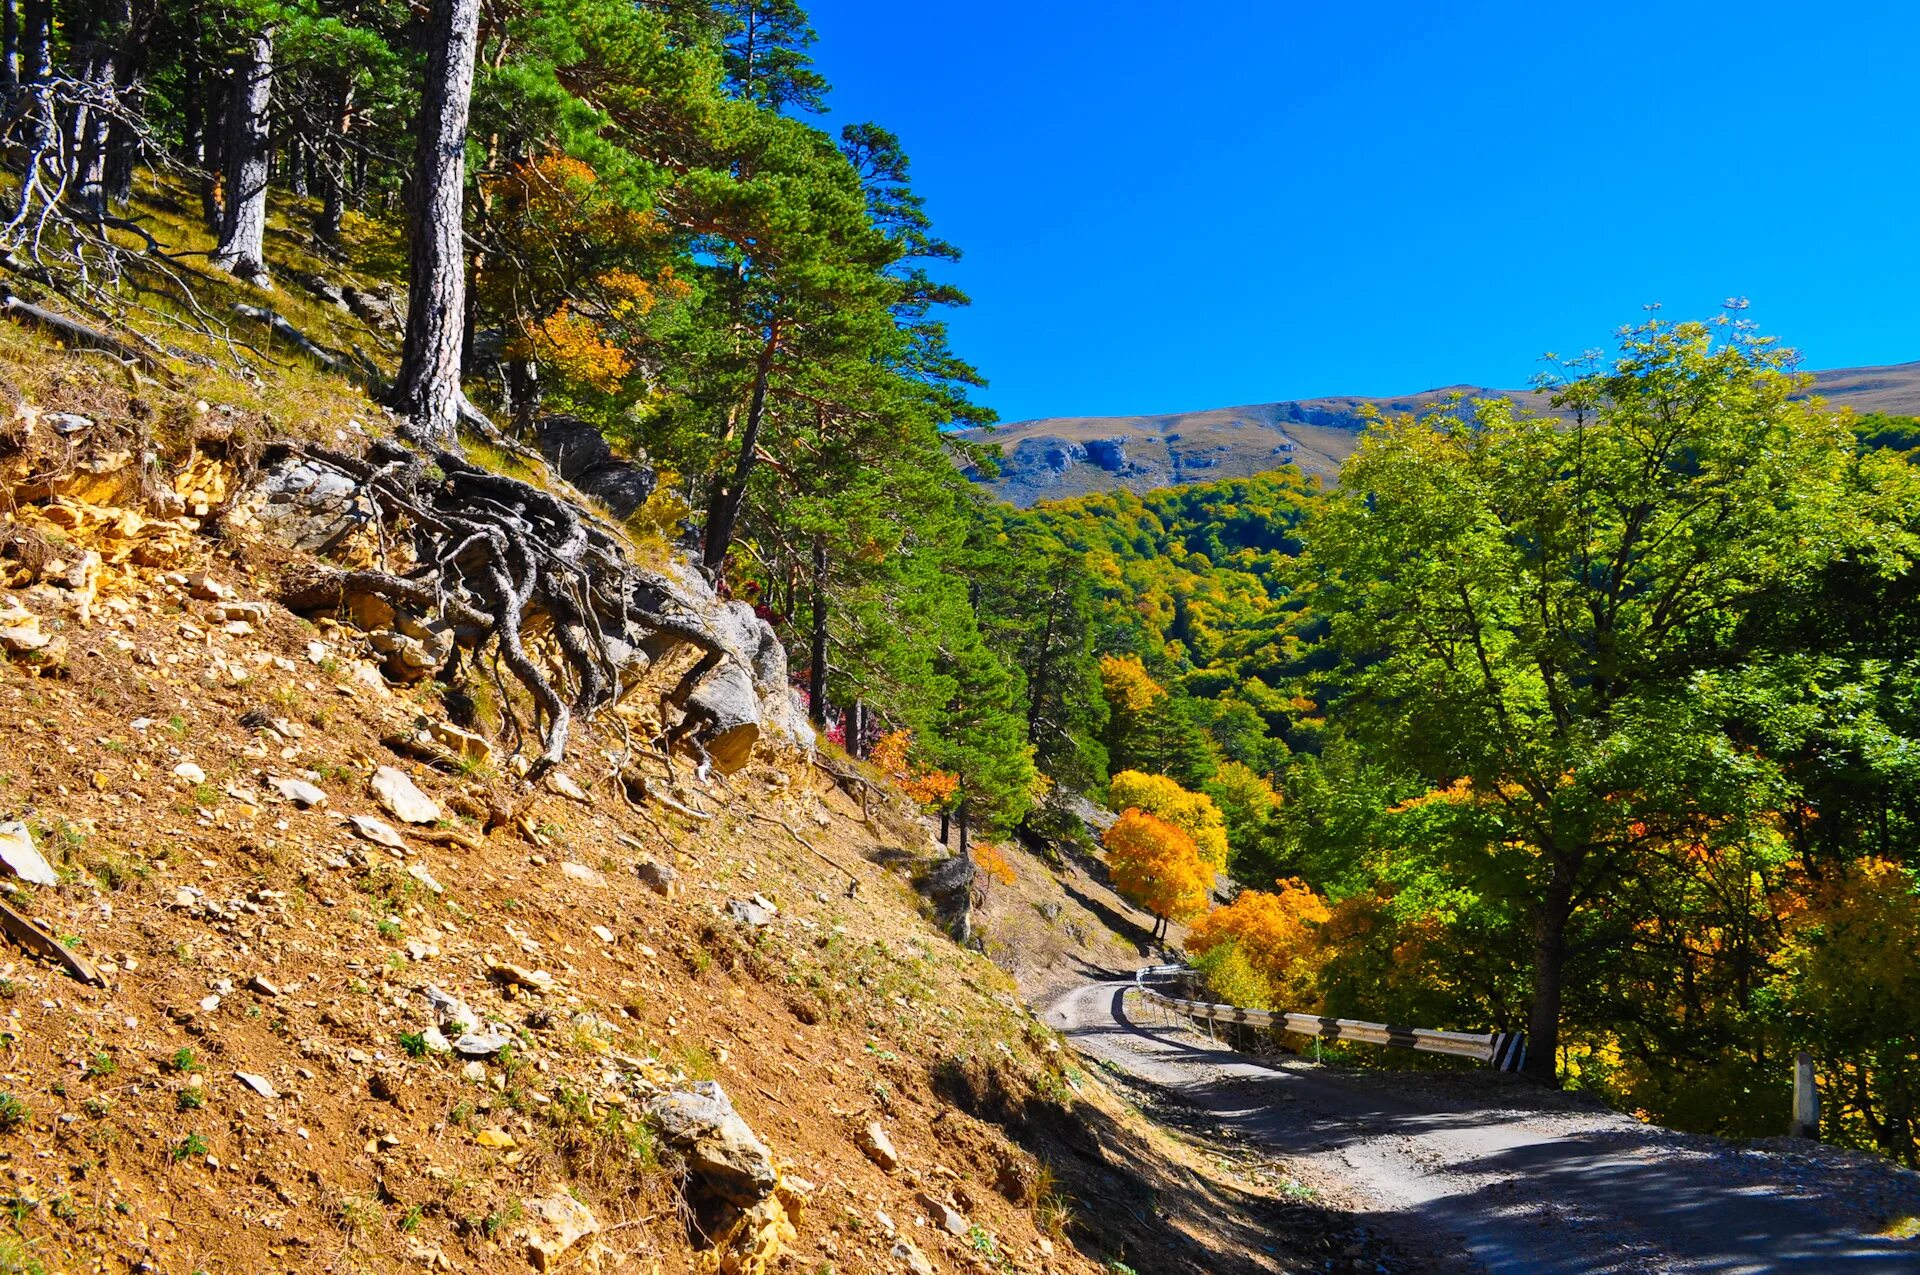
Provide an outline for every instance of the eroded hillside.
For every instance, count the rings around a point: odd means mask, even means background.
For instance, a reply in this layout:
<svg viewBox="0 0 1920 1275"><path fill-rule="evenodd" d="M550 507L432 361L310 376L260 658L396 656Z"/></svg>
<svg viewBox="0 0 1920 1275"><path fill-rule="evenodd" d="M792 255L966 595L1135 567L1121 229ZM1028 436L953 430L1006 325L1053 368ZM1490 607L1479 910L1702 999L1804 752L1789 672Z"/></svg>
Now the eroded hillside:
<svg viewBox="0 0 1920 1275"><path fill-rule="evenodd" d="M737 772L660 753L661 692L687 662L661 661L654 690L574 732L562 765L532 788L519 779L539 740L517 740L482 679L460 692L427 675L438 632L362 604L287 609L314 573L353 559L350 540L316 558L270 506L286 497L286 429L345 459L381 446L391 422L346 391L298 412L196 399L13 329L5 375L7 513L0 746L8 898L24 919L0 973L6 1020L0 1127L12 1201L0 1256L14 1270L590 1269L854 1272L1308 1269L1345 1244L1341 1214L1295 1203L1171 1141L1038 1024L1001 968L936 928L912 882L945 855L915 810L850 762L811 759L801 742L770 731ZM1035 902L1033 920L1085 952L1088 974L1138 954L1110 894L1086 874L1064 876L1085 916ZM980 891L983 920L1020 896ZM1034 889L1051 878L1022 858Z"/></svg>

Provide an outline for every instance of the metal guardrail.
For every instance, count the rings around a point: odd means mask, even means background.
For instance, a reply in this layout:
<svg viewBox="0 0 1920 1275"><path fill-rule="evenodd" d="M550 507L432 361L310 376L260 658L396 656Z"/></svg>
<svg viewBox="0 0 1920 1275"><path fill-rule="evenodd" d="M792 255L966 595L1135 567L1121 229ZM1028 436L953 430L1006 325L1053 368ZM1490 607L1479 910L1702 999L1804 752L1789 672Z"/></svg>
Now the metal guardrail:
<svg viewBox="0 0 1920 1275"><path fill-rule="evenodd" d="M1518 1072L1524 1064L1526 1055L1525 1035L1517 1032L1469 1033L1405 1027L1298 1013L1273 1012L1171 997L1145 986L1145 978L1186 971L1182 966L1155 966L1136 972L1135 983L1148 1001L1212 1024L1229 1023L1275 1028L1319 1039L1359 1042L1469 1058L1492 1065L1499 1071Z"/></svg>

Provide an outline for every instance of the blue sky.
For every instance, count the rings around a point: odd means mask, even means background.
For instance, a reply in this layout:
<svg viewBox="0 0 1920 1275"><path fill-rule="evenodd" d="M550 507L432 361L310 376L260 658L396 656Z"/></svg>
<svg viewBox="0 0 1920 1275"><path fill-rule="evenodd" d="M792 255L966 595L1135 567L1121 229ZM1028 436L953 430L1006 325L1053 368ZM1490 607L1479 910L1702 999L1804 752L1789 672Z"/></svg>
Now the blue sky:
<svg viewBox="0 0 1920 1275"><path fill-rule="evenodd" d="M955 342L993 381L984 399L1004 417L1162 412L1339 393L1401 394L1453 381L1522 385L1543 351L1596 347L1653 301L1675 316L1710 316L1724 296L1749 296L1752 316L1821 367L1920 360L1920 75L1920 4L1868 0L1628 3L1325 0L1202 5L1178 2L813 0L817 61L834 86L829 124L872 118L901 134L939 230L968 253L953 275L975 300L954 322Z"/></svg>

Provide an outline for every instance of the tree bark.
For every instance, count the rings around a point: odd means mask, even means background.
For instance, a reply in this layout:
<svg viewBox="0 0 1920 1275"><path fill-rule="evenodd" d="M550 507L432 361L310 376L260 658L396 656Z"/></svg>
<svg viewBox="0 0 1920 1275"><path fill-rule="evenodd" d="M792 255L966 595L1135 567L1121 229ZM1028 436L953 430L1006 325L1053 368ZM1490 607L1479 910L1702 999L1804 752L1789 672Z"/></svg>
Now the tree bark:
<svg viewBox="0 0 1920 1275"><path fill-rule="evenodd" d="M348 155L346 149L352 121L354 84L351 76L344 76L341 83L331 124L330 135L317 149L322 200L322 207L315 234L325 243L337 243L341 234L346 197Z"/></svg>
<svg viewBox="0 0 1920 1275"><path fill-rule="evenodd" d="M264 287L269 283L263 246L266 223L266 191L270 164L269 115L272 83L273 33L270 28L255 35L234 62L225 133L225 196L220 239L211 264Z"/></svg>
<svg viewBox="0 0 1920 1275"><path fill-rule="evenodd" d="M0 91L10 98L20 81L20 41L21 33L18 9L14 0L0 0Z"/></svg>
<svg viewBox="0 0 1920 1275"><path fill-rule="evenodd" d="M409 309L402 363L390 404L409 418L415 436L444 445L454 444L462 392L460 382L465 305L464 200L464 157L478 38L479 0L434 0L429 30L428 59L419 126L414 185L410 211Z"/></svg>
<svg viewBox="0 0 1920 1275"><path fill-rule="evenodd" d="M286 185L291 193L304 198L308 194L306 152L306 147L300 134L295 131L288 136L283 159Z"/></svg>
<svg viewBox="0 0 1920 1275"><path fill-rule="evenodd" d="M724 484L716 477L712 489L705 532L703 567L709 579L717 581L722 573L735 532L747 485L757 458L758 437L764 417L766 400L772 369L780 338L779 328L776 324L769 332L757 361L746 422L732 479Z"/></svg>
<svg viewBox="0 0 1920 1275"><path fill-rule="evenodd" d="M828 560L824 534L815 534L812 546L810 657L808 680L809 714L815 726L824 729L827 709L827 673L828 639L826 581ZM857 708L850 712L846 745L850 755L857 756L856 736L858 720Z"/></svg>
<svg viewBox="0 0 1920 1275"><path fill-rule="evenodd" d="M23 173L41 160L42 154L53 139L51 110L47 88L52 66L51 49L52 21L51 0L22 0L22 30L20 38L20 84L31 94L25 108L28 119L21 137L29 157Z"/></svg>
<svg viewBox="0 0 1920 1275"><path fill-rule="evenodd" d="M1566 929L1572 913L1572 873L1563 860L1555 857L1550 882L1535 914L1534 988L1528 1023L1527 1056L1523 1073L1547 1085L1558 1085L1557 1054L1566 952Z"/></svg>
<svg viewBox="0 0 1920 1275"><path fill-rule="evenodd" d="M504 381L513 428L521 437L532 437L535 417L541 400L538 363L531 357L511 357L504 361Z"/></svg>

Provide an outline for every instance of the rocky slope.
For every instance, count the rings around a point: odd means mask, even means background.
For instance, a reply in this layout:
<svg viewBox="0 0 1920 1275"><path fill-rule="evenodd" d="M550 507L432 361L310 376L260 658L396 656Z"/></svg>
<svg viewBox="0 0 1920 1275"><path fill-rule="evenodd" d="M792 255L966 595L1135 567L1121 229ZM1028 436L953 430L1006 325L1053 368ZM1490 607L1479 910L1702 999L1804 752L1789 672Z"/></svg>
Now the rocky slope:
<svg viewBox="0 0 1920 1275"><path fill-rule="evenodd" d="M541 742L512 728L504 706L529 707L510 679L438 680L461 623L343 588L316 604L311 582L400 554L407 524L368 496L394 424L345 382L160 384L0 324L0 782L0 1159L7 1182L0 1271L597 1270L647 1272L1021 1272L1307 1270L1348 1247L1348 1218L1222 1171L1217 1155L1168 1138L1036 1021L1006 973L935 926L917 886L949 860L916 812L851 763L811 756L780 666L751 613L718 601L661 551L629 545L630 581L720 654L692 685L714 687L751 734L669 763L654 742L702 647L652 641L620 706L575 726L560 765L533 786L520 778ZM1039 927L1093 967L1132 960L1125 911L1087 871L1060 876L1022 860ZM1008 957L1023 903L980 882L988 949ZM647 483L600 454L561 470L609 478L604 508ZM564 483L517 460L507 467L571 502ZM537 632L528 650L559 658Z"/></svg>
<svg viewBox="0 0 1920 1275"><path fill-rule="evenodd" d="M1419 413L1454 394L1509 397L1536 412L1550 411L1544 395L1531 391L1459 385L1391 398L1332 397L1152 416L1056 418L1009 423L975 436L997 443L1003 450L1001 474L986 483L1001 497L1019 506L1117 488L1141 492L1168 485L1246 476L1291 464L1331 482L1365 425L1366 410L1388 415ZM1815 394L1862 412L1920 413L1920 362L1885 367L1840 369L1815 373Z"/></svg>

